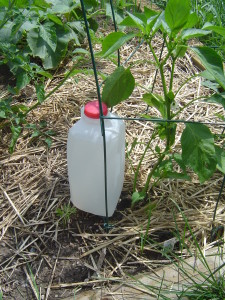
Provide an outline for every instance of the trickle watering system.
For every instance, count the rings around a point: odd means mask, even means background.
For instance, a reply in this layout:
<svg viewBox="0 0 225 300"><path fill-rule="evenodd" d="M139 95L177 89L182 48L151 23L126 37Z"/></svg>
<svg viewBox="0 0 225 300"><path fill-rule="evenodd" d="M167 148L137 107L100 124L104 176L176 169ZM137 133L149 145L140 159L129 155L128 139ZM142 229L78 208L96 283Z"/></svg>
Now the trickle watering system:
<svg viewBox="0 0 225 300"><path fill-rule="evenodd" d="M81 110L81 118L69 131L67 146L68 171L70 187L71 201L76 207L86 212L105 217L107 217L106 209L105 196L104 147L100 121L99 101L93 101L87 103ZM104 120L106 151L106 162L107 168L106 172L107 184L107 205L108 217L112 216L114 212L122 190L124 176L125 154L125 125L123 121L118 119L110 119L118 116L108 111L106 104L102 102L103 115L110 118Z"/></svg>

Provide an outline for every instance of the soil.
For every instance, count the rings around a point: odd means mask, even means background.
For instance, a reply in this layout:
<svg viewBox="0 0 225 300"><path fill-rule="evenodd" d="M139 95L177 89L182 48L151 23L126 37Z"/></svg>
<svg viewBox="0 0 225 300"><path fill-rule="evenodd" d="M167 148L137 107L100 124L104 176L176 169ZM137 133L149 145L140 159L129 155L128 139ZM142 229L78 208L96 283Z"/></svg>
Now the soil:
<svg viewBox="0 0 225 300"><path fill-rule="evenodd" d="M46 239L44 243L38 246L38 252L34 245L26 249L27 252L34 254L34 258L26 264L22 264L22 266L15 266L15 270L11 267L12 274L9 278L2 276L1 283L1 288L4 295L4 299L24 300L35 299L34 294L31 288L30 283L26 274L27 272L32 278L32 274L36 274L35 283L39 288L40 292L46 290L48 283L52 280L52 286L63 285L68 286L68 288L52 290L48 299L63 299L73 295L74 288L71 289L70 283L73 285L77 283L87 283L83 290L93 288L93 284L88 285L88 281L91 281L96 278L96 272L87 267L86 264L92 265L90 259L79 259L86 250L87 245L82 238L79 236L80 232L92 235L106 232L104 228L104 220L100 217L78 211L75 217L72 217L67 228L59 227L59 231L57 235L57 240L50 238ZM24 240L31 234L22 228L15 227L14 230L20 230L20 235L16 242L11 228L3 240L5 241L0 243L0 261L2 270L6 269L10 259L14 256L14 260L20 261L19 256L17 257L16 251ZM149 269L141 264L136 263L135 265L124 267L123 272L133 276ZM120 220L125 207L130 207L130 200L123 200L119 203L118 208L111 221L114 222ZM111 256L115 255L118 261L123 260L125 253L112 250L114 254L107 253L104 258L111 264L115 264ZM162 259L162 255L149 251L144 251L143 255L146 259L150 258L155 260ZM173 236L171 232L159 232L155 234L159 242L169 238L168 237ZM99 258L98 254L94 254L93 259L97 262ZM36 231L42 232L41 226ZM128 261L135 263L135 260L131 259ZM120 272L111 275L121 275ZM57 265L55 269L54 268L57 259Z"/></svg>

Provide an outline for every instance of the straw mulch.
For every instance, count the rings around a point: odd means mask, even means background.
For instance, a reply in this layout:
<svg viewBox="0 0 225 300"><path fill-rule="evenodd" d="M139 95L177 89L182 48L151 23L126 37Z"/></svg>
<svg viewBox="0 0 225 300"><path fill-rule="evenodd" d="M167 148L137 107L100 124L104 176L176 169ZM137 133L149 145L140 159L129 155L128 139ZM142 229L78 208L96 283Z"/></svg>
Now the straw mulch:
<svg viewBox="0 0 225 300"><path fill-rule="evenodd" d="M126 278L127 274L134 275L143 270L151 272L157 267L168 262L159 255L153 244L146 243L144 251L141 251L141 242L148 226L148 202L144 202L133 209L130 208L134 174L133 170L137 167L139 160L152 133L154 126L151 122L126 121L126 132L127 152L131 149L132 142L137 138L137 144L126 161L126 170L123 191L116 212L109 222L114 226L106 233L102 218L79 211L70 218L70 222L64 226L62 221L56 213L57 209L70 202L70 198L67 171L66 146L68 130L79 118L81 108L87 101L96 99L95 81L92 76L80 75L70 79L47 101L30 115L30 122L34 123L43 120L47 121L48 127L56 132L51 149L47 149L41 138L32 141L28 132L20 138L13 156L8 154L9 133L3 131L0 152L1 169L0 244L0 274L1 288L6 299L38 299L40 294L42 299L65 299L84 288L101 288L102 285L110 287L113 282L119 279ZM185 223L176 206L183 210L193 231L205 248L214 246L210 239L214 209L223 177L221 173L216 173L211 180L201 186L194 174L191 182L176 180L163 180L149 192L149 200L153 206L148 236L161 244L174 236L171 232L182 231ZM153 82L155 71L151 55L146 45L142 45L139 50L130 60L128 64L137 82L142 86L150 88ZM212 122L219 121L214 114L224 112L220 106L196 102L183 111L180 119ZM146 110L146 106L141 100L144 89L138 86L128 100L114 108L114 112L121 116L128 117L140 116ZM183 105L192 99L208 93L201 85L201 79L195 78L179 91L178 104ZM187 54L179 62L175 70L175 87L191 75L199 71L192 61L191 56ZM149 170L153 165L155 160L150 149L144 159L138 179L138 187L143 186ZM215 226L223 226L225 218L225 200L223 194L218 206ZM35 100L33 87L29 86L20 97L31 105ZM97 63L97 69L110 75L115 66L103 60ZM121 54L123 62L130 54L139 41L134 41L124 47ZM60 72L55 75L53 80L46 83L46 90L49 91L57 85L63 77ZM181 130L184 125L180 124L178 128L175 150L179 148ZM155 50L160 53L162 42L158 37L154 42ZM158 77L153 91L160 93L162 88ZM221 126L211 126L214 133L221 133ZM161 140L153 140L151 147L164 144ZM64 65L62 72L69 70L72 64ZM148 114L158 114L151 107ZM169 77L170 67L169 63L166 67Z"/></svg>

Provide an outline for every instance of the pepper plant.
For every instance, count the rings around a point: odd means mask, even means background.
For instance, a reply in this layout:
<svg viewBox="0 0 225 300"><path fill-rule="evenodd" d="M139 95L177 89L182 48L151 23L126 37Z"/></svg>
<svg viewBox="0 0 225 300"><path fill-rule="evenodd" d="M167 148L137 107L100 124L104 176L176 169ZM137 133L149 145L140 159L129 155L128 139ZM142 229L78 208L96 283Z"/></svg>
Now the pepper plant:
<svg viewBox="0 0 225 300"><path fill-rule="evenodd" d="M225 108L225 79L222 59L217 52L210 48L205 46L198 46L192 47L187 43L190 39L202 37L210 34L213 32L225 36L225 28L207 23L201 28L195 28L195 24L199 24L199 18L196 13L191 11L191 4L189 0L169 0L164 11L158 12L144 6L144 12L134 13L127 12L127 15L119 25L125 28L131 28L133 32L126 33L121 31L112 33L105 37L102 43L102 51L98 55L105 57L109 57L123 45L134 37L142 38L147 45L153 56L154 62L160 75L162 90L160 94L156 94L151 91L149 91L143 95L143 100L148 106L153 107L159 112L161 118L156 122L154 132L149 142L143 155L144 156L153 138L158 137L164 141L164 149L160 149L157 145L154 152L157 156L157 161L153 167L149 172L147 179L142 191L137 191L136 183L139 170L141 165L142 157L136 171L133 193L133 203L145 197L148 191L150 183L152 178L156 178L156 181L162 178L174 178L191 180L187 170L193 170L198 176L200 183L204 182L210 178L217 169L225 174L225 152L224 147L219 147L215 142L215 136L205 124L185 122L185 126L181 138L181 151L177 153L173 152L173 146L175 141L177 122L179 122L179 114L189 105L198 100L220 104ZM179 90L193 78L193 76L183 82L177 90L174 87L174 71L177 60L185 55L186 51L190 51L198 56L206 70L194 76L200 76L206 79L210 87L214 86L214 91L211 96L192 99L185 105L174 110ZM107 79L103 88L102 95L102 100L110 107L111 107L128 98L131 94L135 85L135 80L129 68L125 69L123 66L119 66ZM161 35L164 46L164 54L162 59L157 55L152 42L156 35ZM168 62L171 62L171 68L169 82L166 80L165 71L165 67ZM154 119L157 121L155 116L149 113L144 116L147 120ZM173 165L179 165L181 171L178 172Z"/></svg>

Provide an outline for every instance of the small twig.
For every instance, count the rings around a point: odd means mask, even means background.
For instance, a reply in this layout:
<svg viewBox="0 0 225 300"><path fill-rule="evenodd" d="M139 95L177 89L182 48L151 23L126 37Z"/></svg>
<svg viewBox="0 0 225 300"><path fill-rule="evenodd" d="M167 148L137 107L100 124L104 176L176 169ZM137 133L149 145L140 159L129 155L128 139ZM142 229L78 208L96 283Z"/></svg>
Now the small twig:
<svg viewBox="0 0 225 300"><path fill-rule="evenodd" d="M10 198L5 190L1 187L2 190L5 196L14 210L16 214L24 225L25 225L25 223L22 217L16 207L13 202Z"/></svg>
<svg viewBox="0 0 225 300"><path fill-rule="evenodd" d="M50 287L53 289L68 288L70 287L83 286L99 283L111 281L117 282L121 282L121 278L117 277L113 278L110 278L95 280L84 282L65 283L54 285Z"/></svg>
<svg viewBox="0 0 225 300"><path fill-rule="evenodd" d="M115 241L120 240L123 238L124 238L124 235L121 239L121 236L118 236L113 239L104 243L103 243L95 248L88 251L80 256L80 258L82 258L97 251L110 245L111 243L112 245Z"/></svg>

